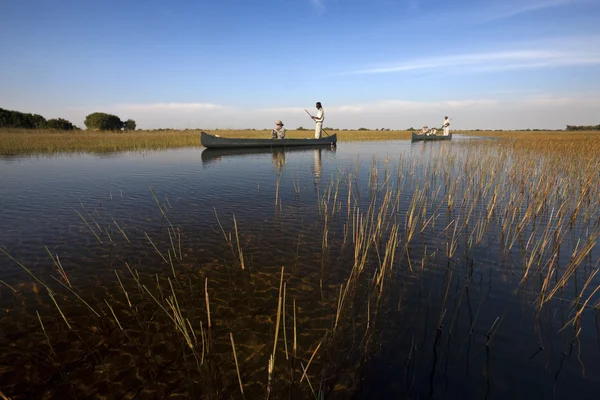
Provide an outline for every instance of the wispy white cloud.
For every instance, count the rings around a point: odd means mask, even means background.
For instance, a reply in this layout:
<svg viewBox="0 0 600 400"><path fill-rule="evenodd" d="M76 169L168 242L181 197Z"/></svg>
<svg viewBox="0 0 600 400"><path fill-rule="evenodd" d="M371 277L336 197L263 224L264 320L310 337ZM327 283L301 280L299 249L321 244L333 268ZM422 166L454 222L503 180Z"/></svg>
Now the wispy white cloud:
<svg viewBox="0 0 600 400"><path fill-rule="evenodd" d="M126 111L150 111L154 112L169 111L185 111L212 110L220 109L224 106L208 103L151 103L149 104L124 104L116 105L116 108Z"/></svg>
<svg viewBox="0 0 600 400"><path fill-rule="evenodd" d="M325 125L337 128L355 129L359 127L400 129L427 124L431 126L441 123L444 115L453 117L452 128L457 129L506 129L539 128L561 129L568 124L597 124L597 111L600 107L600 96L586 96L582 94L573 94L569 96L560 96L535 93L489 93L485 98L463 99L440 101L416 101L400 99L363 103L352 103L324 104L326 118ZM165 103L179 105L159 108L154 104L124 104L102 107L107 112L114 113L122 118L133 118L142 129L165 128L201 128L207 130L220 129L271 128L276 120L283 120L287 128L294 129L300 126L311 129L315 124L306 114L303 106L256 108L247 108L205 103ZM87 110L81 109L62 110L58 114L76 122L83 119L86 114L99 108L95 107ZM211 104L207 108L198 104Z"/></svg>
<svg viewBox="0 0 600 400"><path fill-rule="evenodd" d="M571 4L584 2L585 0L533 0L526 1L521 0L517 1L503 1L490 8L485 10L485 13L481 15L478 19L479 22L485 22L512 17L518 15L561 6L565 6Z"/></svg>
<svg viewBox="0 0 600 400"><path fill-rule="evenodd" d="M326 7L325 4L325 0L310 0L310 1L313 6L318 12L320 14L321 14L325 11Z"/></svg>
<svg viewBox="0 0 600 400"><path fill-rule="evenodd" d="M541 68L569 66L594 65L600 65L600 51L596 50L591 51L541 50L522 50L516 51L483 52L450 56L426 58L392 64L374 66L359 70L347 72L351 74L375 74L404 72L426 70L449 70L471 72L479 72L510 69Z"/></svg>

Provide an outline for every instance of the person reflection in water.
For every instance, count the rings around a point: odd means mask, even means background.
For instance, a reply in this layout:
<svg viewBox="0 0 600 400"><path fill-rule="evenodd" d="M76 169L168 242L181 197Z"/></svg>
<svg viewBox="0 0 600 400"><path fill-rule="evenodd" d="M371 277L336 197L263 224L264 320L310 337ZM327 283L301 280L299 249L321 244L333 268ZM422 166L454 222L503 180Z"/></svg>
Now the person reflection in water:
<svg viewBox="0 0 600 400"><path fill-rule="evenodd" d="M278 149L274 149L272 155L272 161L274 166L277 171L281 172L282 169L285 163L285 152L282 150Z"/></svg>
<svg viewBox="0 0 600 400"><path fill-rule="evenodd" d="M315 183L317 186L320 182L321 175L322 169L322 159L321 161L322 149L320 148L316 149L314 149L314 165Z"/></svg>

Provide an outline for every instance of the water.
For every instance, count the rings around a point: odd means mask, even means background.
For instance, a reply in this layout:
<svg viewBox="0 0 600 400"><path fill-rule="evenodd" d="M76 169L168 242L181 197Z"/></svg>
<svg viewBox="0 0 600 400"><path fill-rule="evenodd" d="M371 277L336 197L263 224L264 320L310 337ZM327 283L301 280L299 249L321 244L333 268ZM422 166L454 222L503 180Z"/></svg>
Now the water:
<svg viewBox="0 0 600 400"><path fill-rule="evenodd" d="M495 185L511 179L508 167L492 175L484 168L469 170L474 154L469 141L457 135L450 143L411 143L407 141L344 143L333 149L211 151L196 148L142 153L86 154L0 159L0 246L60 294L56 297L73 329L69 329L42 285L6 256L0 253L0 316L1 323L0 390L13 398L78 398L112 393L117 397L206 396L217 388L228 397L240 397L229 333L233 333L246 398L264 397L276 323L282 266L286 288L286 339L280 326L271 398L313 396L305 380L298 384L302 369L295 363L296 375L291 389L286 352L291 354L295 300L298 326L298 356L305 366L321 342L308 374L316 391L321 383L328 398L573 398L595 398L600 384L600 342L595 311L587 306L578 325L560 330L576 314L570 302L583 290L582 303L597 285L596 277L583 291L587 278L595 270L600 250L596 244L581 263L577 275L538 312L537 298L547 260L555 253L540 251L540 270L521 286L525 263L548 223L555 217L550 206L525 226L510 250L505 247L515 235L501 230L513 191L498 191L496 210L490 210ZM198 368L185 348L185 341L148 292L166 308L169 293L174 293L200 344L208 322L205 301L205 283L209 291L212 326L208 368ZM367 222L371 203L375 222L381 209L389 211L376 245L369 249L364 269L345 298L337 326L336 313L356 257L352 239L362 217ZM594 211L576 218L555 261L561 272L568 265L571 253L596 229ZM61 262L72 285L102 317L98 319L50 276L61 279L45 247ZM398 230L398 243L379 298L375 283L394 224ZM407 224L412 202L428 205L411 240L407 244ZM40 312L56 356L52 354L35 312ZM138 271L146 292L136 284L127 267ZM485 181L469 185L468 181L497 179L487 190ZM108 305L117 313L126 333L121 331ZM114 273L119 274L128 293L126 297ZM445 191L457 196L450 208ZM478 201L468 203L478 187ZM132 312L128 302L140 307ZM385 192L393 193L386 204Z"/></svg>

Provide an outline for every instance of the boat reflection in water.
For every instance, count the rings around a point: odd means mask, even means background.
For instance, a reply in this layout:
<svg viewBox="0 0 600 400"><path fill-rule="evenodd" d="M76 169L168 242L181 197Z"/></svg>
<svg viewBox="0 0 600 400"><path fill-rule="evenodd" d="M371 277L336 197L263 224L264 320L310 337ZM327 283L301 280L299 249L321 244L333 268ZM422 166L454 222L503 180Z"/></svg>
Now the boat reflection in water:
<svg viewBox="0 0 600 400"><path fill-rule="evenodd" d="M282 171L286 161L286 156L292 154L305 154L313 152L314 156L314 171L316 179L320 179L322 168L322 152L331 153L336 153L336 147L322 146L316 147L304 147L282 148L249 148L227 149L206 149L201 153L201 157L203 165L215 163L225 158L232 158L265 154L272 154L272 163L277 171Z"/></svg>

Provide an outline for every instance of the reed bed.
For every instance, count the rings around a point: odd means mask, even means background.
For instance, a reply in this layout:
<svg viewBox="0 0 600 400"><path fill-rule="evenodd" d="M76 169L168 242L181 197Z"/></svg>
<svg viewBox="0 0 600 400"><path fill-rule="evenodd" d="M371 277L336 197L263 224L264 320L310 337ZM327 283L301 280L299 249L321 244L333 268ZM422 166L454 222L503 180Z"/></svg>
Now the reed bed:
<svg viewBox="0 0 600 400"><path fill-rule="evenodd" d="M45 130L26 130L4 129L0 131L0 155L36 154L74 153L81 152L106 153L124 151L133 151L156 150L171 148L192 147L200 147L200 130L175 130L119 132L103 132L73 131L69 132ZM404 131L328 131L329 135L337 132L339 141L389 140L410 139L411 132ZM225 137L270 138L270 130L207 130L207 132ZM301 138L312 137L314 133L309 130L303 131L289 130L286 136L290 138Z"/></svg>
<svg viewBox="0 0 600 400"><path fill-rule="evenodd" d="M201 147L199 141L200 130L172 130L120 132L74 131L69 132L48 130L38 130L8 129L0 129L0 155L46 154L88 152L95 153L106 153L124 151L140 151L187 147ZM557 139L568 140L589 139L598 139L600 133L592 131L579 131L575 132L557 131L458 131L454 133L469 135L521 139ZM385 131L381 130L330 130L329 134L338 134L338 141L367 141L400 140L410 139L412 131L396 130ZM206 130L207 132L225 137L270 138L270 130ZM290 138L303 138L312 137L312 130L289 130L286 135Z"/></svg>
<svg viewBox="0 0 600 400"><path fill-rule="evenodd" d="M395 359L401 369L396 373L406 395L415 395L415 387L438 374L438 355L444 342L447 354L470 358L472 344L484 349L488 362L498 334L511 329L505 322L515 298L523 302L537 321L562 309L566 317L558 328L573 346L595 310L600 309L598 272L600 225L600 146L582 136L576 144L557 137L538 141L509 140L444 143L424 153L413 152L394 161L372 158L370 165L339 168L314 193L301 189L292 176L278 176L272 187L276 215L290 209L286 199L309 196L318 218L290 253L308 258L313 265L305 270L297 265L254 265L252 254L261 248L250 246L243 232L247 220L241 212L226 218L215 209L215 231L224 249L219 259L197 264L194 252L182 251L180 231L171 221L170 208L160 203L153 191L164 232L135 236L112 217L98 218L84 208L79 217L100 247L111 230L97 221L115 225L111 239L125 246L142 239L166 272L154 275L127 264L115 270L117 290L102 298L79 291L64 262L48 249L56 278L49 281L35 275L21 262L6 253L44 289L46 313L18 311L27 297L14 289L5 293L15 298L14 312L32 331L23 338L8 334L16 324L10 313L3 317L5 359L4 376L0 381L7 396L39 397L51 393L65 398L98 395L215 398L324 398L330 395L349 396L360 387L368 360L388 349L393 352L400 337L411 336ZM483 282L485 276L488 290L503 288L510 292L501 311L488 307ZM433 354L433 364L425 379L418 359ZM25 366L29 382L13 378ZM500 274L505 278L493 281L491 273ZM492 260L481 255L493 253Z"/></svg>

